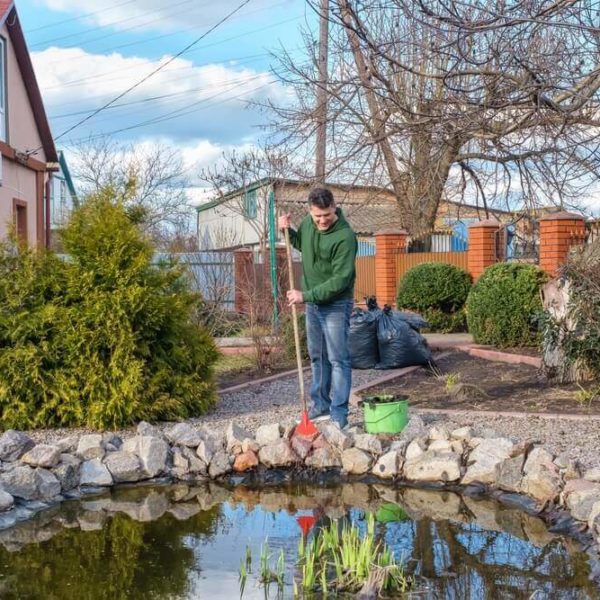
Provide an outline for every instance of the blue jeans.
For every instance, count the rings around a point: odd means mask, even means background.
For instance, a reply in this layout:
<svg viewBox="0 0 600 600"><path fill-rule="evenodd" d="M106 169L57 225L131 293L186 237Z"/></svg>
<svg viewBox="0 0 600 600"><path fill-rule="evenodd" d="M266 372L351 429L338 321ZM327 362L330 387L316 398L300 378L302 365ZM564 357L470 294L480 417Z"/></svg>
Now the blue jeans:
<svg viewBox="0 0 600 600"><path fill-rule="evenodd" d="M354 300L344 299L325 304L307 303L305 312L308 349L311 362L312 382L310 391L314 412L321 413L330 412L332 418L343 427L347 424L348 406L352 376L349 346L349 322Z"/></svg>

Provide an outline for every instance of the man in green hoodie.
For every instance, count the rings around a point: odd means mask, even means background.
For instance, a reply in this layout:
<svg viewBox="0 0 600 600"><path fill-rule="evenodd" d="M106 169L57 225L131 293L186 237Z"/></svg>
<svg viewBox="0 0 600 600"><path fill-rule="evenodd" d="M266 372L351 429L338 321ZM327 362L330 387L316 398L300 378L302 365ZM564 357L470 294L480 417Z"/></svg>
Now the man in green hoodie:
<svg viewBox="0 0 600 600"><path fill-rule="evenodd" d="M355 234L334 201L331 191L324 188L314 188L308 196L309 214L302 221L297 231L291 228L290 214L279 217L280 229L288 228L292 245L302 253L302 290L288 290L287 295L289 305L307 303L305 312L307 339L312 372L311 396L312 402L310 418L317 421L331 418L341 429L347 425L349 396L351 387L351 363L348 340L350 316L353 306L357 242Z"/></svg>

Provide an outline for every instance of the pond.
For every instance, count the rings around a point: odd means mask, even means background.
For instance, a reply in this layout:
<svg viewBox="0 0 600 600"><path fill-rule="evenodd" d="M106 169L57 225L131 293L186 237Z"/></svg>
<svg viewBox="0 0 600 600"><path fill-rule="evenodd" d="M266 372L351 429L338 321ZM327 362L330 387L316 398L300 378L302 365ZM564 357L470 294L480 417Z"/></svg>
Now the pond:
<svg viewBox="0 0 600 600"><path fill-rule="evenodd" d="M375 515L375 533L414 576L418 598L478 599L489 598L600 598L596 585L589 580L588 556L575 541L550 533L541 520L522 511L499 503L446 492L355 483L326 486L269 486L258 489L242 486L229 488L211 482L198 487L180 485L119 488L81 500L71 500L37 514L33 519L0 532L0 597L4 599L197 599L232 599L240 597L240 568L249 553L252 558L242 598L292 598L300 538L305 535L308 540L331 522L356 523L362 532ZM272 583L267 591L258 581L259 558L267 537L272 568L282 553L285 566L283 588Z"/></svg>

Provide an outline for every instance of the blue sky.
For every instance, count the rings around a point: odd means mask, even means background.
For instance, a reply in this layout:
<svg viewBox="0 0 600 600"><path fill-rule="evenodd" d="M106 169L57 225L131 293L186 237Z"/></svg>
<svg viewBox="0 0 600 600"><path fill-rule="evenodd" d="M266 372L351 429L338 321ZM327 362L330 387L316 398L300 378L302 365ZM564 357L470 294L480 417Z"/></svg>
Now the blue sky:
<svg viewBox="0 0 600 600"><path fill-rule="evenodd" d="M269 71L274 59L268 53L282 45L297 55L299 61L306 60L299 51L301 26L316 26L314 14L303 0L251 0L243 9L183 55L110 108L59 140L57 146L67 149L89 137L127 130L111 134L121 140L137 143L161 142L181 147L189 163L207 165L215 161L223 150L249 147L263 135L259 127L267 118L258 111L247 108L247 101L286 100L286 92ZM57 136L155 69L160 64L192 42L240 4L241 0L99 0L85 3L80 0L17 0L17 6L53 132Z"/></svg>

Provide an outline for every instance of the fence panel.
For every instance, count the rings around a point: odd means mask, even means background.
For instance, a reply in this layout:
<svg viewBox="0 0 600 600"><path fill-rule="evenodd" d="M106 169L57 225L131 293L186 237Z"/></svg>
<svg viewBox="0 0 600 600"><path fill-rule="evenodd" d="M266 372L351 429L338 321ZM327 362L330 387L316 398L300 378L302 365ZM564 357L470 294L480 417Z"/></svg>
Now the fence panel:
<svg viewBox="0 0 600 600"><path fill-rule="evenodd" d="M376 295L376 281L375 260L375 256L359 256L356 260L356 274L355 291L354 295L356 304L364 304L364 298L372 295Z"/></svg>
<svg viewBox="0 0 600 600"><path fill-rule="evenodd" d="M207 301L218 303L226 310L235 311L234 257L231 251L202 251L191 253L156 253L152 262L156 264L173 259L185 267L189 278L191 288L202 295Z"/></svg>
<svg viewBox="0 0 600 600"><path fill-rule="evenodd" d="M444 263L454 265L467 271L468 269L468 252L426 252L404 253L396 255L396 270L398 281L399 282L408 270L417 265L425 263Z"/></svg>

